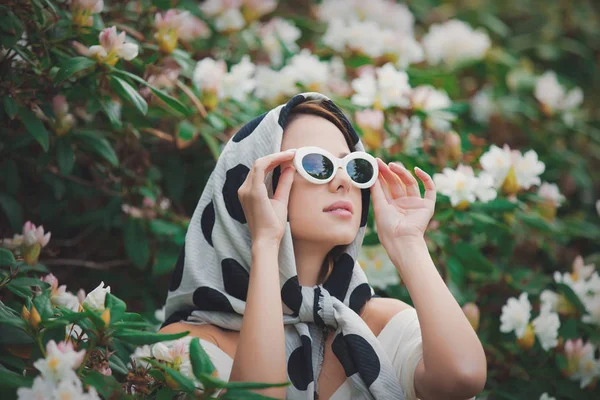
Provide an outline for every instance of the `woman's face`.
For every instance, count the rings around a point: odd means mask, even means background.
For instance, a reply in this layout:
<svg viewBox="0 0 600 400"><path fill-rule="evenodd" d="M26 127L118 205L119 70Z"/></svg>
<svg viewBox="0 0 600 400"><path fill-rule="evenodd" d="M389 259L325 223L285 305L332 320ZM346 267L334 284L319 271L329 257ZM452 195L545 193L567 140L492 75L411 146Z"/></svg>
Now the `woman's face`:
<svg viewBox="0 0 600 400"><path fill-rule="evenodd" d="M288 213L293 240L316 242L332 248L338 245L343 245L351 243L357 235L360 226L362 207L361 190L352 184L350 178L344 169L340 167L332 180L325 184L315 184L306 180L296 171L289 198ZM322 117L301 114L288 124L283 135L281 150L311 146L320 147L341 158L350 151L342 133L333 123ZM337 201L348 201L352 206L352 215L347 217L324 211L328 206ZM292 164L292 160L281 164L281 170Z"/></svg>

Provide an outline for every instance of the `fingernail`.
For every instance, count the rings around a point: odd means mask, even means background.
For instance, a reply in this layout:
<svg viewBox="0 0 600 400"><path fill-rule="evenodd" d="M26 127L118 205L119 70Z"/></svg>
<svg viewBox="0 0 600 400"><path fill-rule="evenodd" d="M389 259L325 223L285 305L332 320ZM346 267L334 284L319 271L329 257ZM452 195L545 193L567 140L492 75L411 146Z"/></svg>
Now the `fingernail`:
<svg viewBox="0 0 600 400"><path fill-rule="evenodd" d="M285 151L287 152L291 152L289 153L294 152L298 149L292 148L294 149L289 149Z"/></svg>

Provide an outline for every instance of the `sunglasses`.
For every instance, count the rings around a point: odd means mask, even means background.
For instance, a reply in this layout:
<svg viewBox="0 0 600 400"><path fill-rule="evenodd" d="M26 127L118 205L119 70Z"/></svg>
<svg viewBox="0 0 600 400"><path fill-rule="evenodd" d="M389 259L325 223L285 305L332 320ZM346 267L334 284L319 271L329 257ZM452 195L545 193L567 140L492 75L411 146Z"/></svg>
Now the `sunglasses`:
<svg viewBox="0 0 600 400"><path fill-rule="evenodd" d="M375 182L378 176L378 166L375 158L366 152L362 151L358 151L352 152L342 158L338 158L326 150L319 147L309 146L297 148L294 159L294 165L297 171L306 179L310 182L317 184L325 184L332 180L340 167L344 169L351 179L353 185L361 189L365 189L371 187Z"/></svg>

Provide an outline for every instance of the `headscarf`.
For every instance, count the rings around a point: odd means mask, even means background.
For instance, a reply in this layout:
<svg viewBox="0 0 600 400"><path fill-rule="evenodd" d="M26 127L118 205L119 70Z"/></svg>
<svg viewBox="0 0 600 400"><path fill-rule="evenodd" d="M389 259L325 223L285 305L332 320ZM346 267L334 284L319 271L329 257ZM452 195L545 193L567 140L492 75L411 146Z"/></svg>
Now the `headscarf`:
<svg viewBox="0 0 600 400"><path fill-rule="evenodd" d="M237 193L257 158L281 151L282 138L288 116L292 108L308 100L317 99L338 116L351 133L353 144L358 151L365 151L360 139L342 112L328 97L315 92L297 94L285 104L280 105L248 122L227 142L205 187L193 215L171 279L165 310L166 320L163 326L178 321L201 324L212 324L222 328L240 331L246 303L252 255L251 237ZM299 286L289 219L280 245L278 257L288 377L292 384L287 387L287 399L314 399L318 397L316 385L322 365L326 332L333 333L332 351L340 362L352 386L353 399L404 399L405 395L389 359L378 340L359 314L364 304L373 296L374 292L357 260L365 232L369 205L369 189L362 189L362 214L358 234L335 261L330 274L323 283L313 286ZM275 192L280 172L278 167L266 174L265 182L270 199Z"/></svg>

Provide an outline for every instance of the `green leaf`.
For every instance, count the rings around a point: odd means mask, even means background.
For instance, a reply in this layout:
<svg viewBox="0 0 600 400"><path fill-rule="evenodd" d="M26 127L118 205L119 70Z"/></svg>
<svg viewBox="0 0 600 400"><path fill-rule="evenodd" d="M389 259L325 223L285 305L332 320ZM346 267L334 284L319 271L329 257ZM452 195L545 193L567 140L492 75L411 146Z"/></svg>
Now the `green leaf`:
<svg viewBox="0 0 600 400"><path fill-rule="evenodd" d="M62 137L56 141L56 150L57 162L59 167L62 174L66 176L70 175L74 165L75 159L75 154L73 150L70 138Z"/></svg>
<svg viewBox="0 0 600 400"><path fill-rule="evenodd" d="M474 203L470 206L472 210L484 211L499 212L511 211L518 207L519 205L506 199L496 199L485 203L479 202Z"/></svg>
<svg viewBox="0 0 600 400"><path fill-rule="evenodd" d="M24 376L11 371L1 366L0 371L0 387L5 388L13 388L15 389L21 387L31 387L33 383L33 378Z"/></svg>
<svg viewBox="0 0 600 400"><path fill-rule="evenodd" d="M466 272L472 271L484 273L490 273L493 269L493 264L485 258L478 248L471 244L464 242L457 242L451 249L451 254L459 260L465 268Z"/></svg>
<svg viewBox="0 0 600 400"><path fill-rule="evenodd" d="M148 362L157 368L161 369L167 374L179 385L181 389L189 393L195 392L196 388L193 381L185 376L179 372L151 358L142 359Z"/></svg>
<svg viewBox="0 0 600 400"><path fill-rule="evenodd" d="M92 371L85 377L83 381L84 385L88 385L93 386L102 397L106 399L113 398L113 394L118 393L122 393L121 385L114 376L106 376L102 374L97 371Z"/></svg>
<svg viewBox="0 0 600 400"><path fill-rule="evenodd" d="M19 107L18 114L25 127L30 134L42 147L45 152L49 149L49 134L44 125L37 117L32 111L27 108L23 107Z"/></svg>
<svg viewBox="0 0 600 400"><path fill-rule="evenodd" d="M464 283L465 275L464 268L461 262L455 257L449 256L446 265L448 269L450 276L451 280L459 286L462 286Z"/></svg>
<svg viewBox="0 0 600 400"><path fill-rule="evenodd" d="M212 154L214 159L217 160L220 155L220 148L219 143L215 137L213 136L207 131L201 128L199 132L202 137L208 146Z"/></svg>
<svg viewBox="0 0 600 400"><path fill-rule="evenodd" d="M197 130L195 126L190 122L186 120L184 120L180 122L178 129L178 137L186 141L192 140L197 133Z"/></svg>
<svg viewBox="0 0 600 400"><path fill-rule="evenodd" d="M136 330L125 329L119 332L115 332L114 336L128 343L136 345L154 344L155 343L165 341L176 340L186 336L191 332L187 331L173 334L166 334L151 332L147 332Z"/></svg>
<svg viewBox="0 0 600 400"><path fill-rule="evenodd" d="M119 95L121 98L126 99L132 103L135 107L141 114L146 115L148 108L148 104L135 88L125 81L113 75L111 78L111 85Z"/></svg>
<svg viewBox="0 0 600 400"><path fill-rule="evenodd" d="M261 389L273 387L282 387L289 386L290 382L275 383L273 384L269 383L251 382L239 382L235 381L231 382L226 382L212 376L208 375L203 375L199 378L205 387L212 387L232 389Z"/></svg>
<svg viewBox="0 0 600 400"><path fill-rule="evenodd" d="M126 71L111 67L111 70L116 74L127 77L150 88L153 93L170 107L174 110L181 114L185 116L189 114L189 111L187 107L176 99L170 96L164 92L151 85L143 79L138 76L133 74Z"/></svg>
<svg viewBox="0 0 600 400"><path fill-rule="evenodd" d="M39 280L41 279L30 277L20 277L10 281L10 285L21 287L25 287L27 288L33 286L38 286L44 289L48 288L50 286L49 283Z"/></svg>
<svg viewBox="0 0 600 400"><path fill-rule="evenodd" d="M178 393L167 387L164 387L157 392L156 396L156 400L171 400L176 397L177 394Z"/></svg>
<svg viewBox="0 0 600 400"><path fill-rule="evenodd" d="M110 309L111 320L110 318L111 323L121 320L125 313L126 307L126 303L117 297L107 292L105 302L105 307Z"/></svg>
<svg viewBox="0 0 600 400"><path fill-rule="evenodd" d="M135 218L130 218L127 222L124 229L124 240L125 250L128 257L134 264L136 266L141 269L145 267L149 260L150 256L150 249L148 236L143 226L141 221Z"/></svg>
<svg viewBox="0 0 600 400"><path fill-rule="evenodd" d="M155 276L159 276L167 273L173 269L175 265L179 255L178 251L172 250L167 250L161 248L157 249L157 250L152 270L152 274Z"/></svg>
<svg viewBox="0 0 600 400"><path fill-rule="evenodd" d="M53 316L53 311L51 301L51 293L50 289L45 289L42 293L38 295L33 299L33 303L40 315L42 320L47 319Z"/></svg>
<svg viewBox="0 0 600 400"><path fill-rule="evenodd" d="M200 344L199 338L195 337L190 341L189 355L192 366L193 374L199 379L203 374L211 375L215 369L209 357Z"/></svg>
<svg viewBox="0 0 600 400"><path fill-rule="evenodd" d="M4 325L8 325L24 330L27 326L27 322L21 319L20 315L16 314L16 312L7 306L0 302L0 324Z"/></svg>
<svg viewBox="0 0 600 400"><path fill-rule="evenodd" d="M10 250L4 248L0 248L0 267L5 266L12 266L17 263L16 262L16 261L13 254Z"/></svg>
<svg viewBox="0 0 600 400"><path fill-rule="evenodd" d="M9 118L13 120L17 113L18 107L16 103L13 98L8 95L3 97L3 101L4 109Z"/></svg>
<svg viewBox="0 0 600 400"><path fill-rule="evenodd" d="M109 162L113 166L117 167L119 163L118 157L112 146L106 138L100 136L100 134L92 131L79 131L73 135L85 147L99 155Z"/></svg>
<svg viewBox="0 0 600 400"><path fill-rule="evenodd" d="M75 58L68 59L61 63L59 69L54 78L54 83L59 83L76 73L86 69L96 64L96 61L91 59L87 57L73 57Z"/></svg>
<svg viewBox="0 0 600 400"><path fill-rule="evenodd" d="M113 354L109 359L109 363L112 370L117 372L123 375L127 375L128 371L128 368L126 364L115 354Z"/></svg>
<svg viewBox="0 0 600 400"><path fill-rule="evenodd" d="M83 306L85 315L89 318L96 327L100 329L105 327L106 325L104 321L101 317L101 313L92 309L84 303Z"/></svg>
<svg viewBox="0 0 600 400"><path fill-rule="evenodd" d="M22 206L12 197L4 193L0 193L0 206L4 211L4 213L13 231L21 231L23 224L23 213Z"/></svg>

